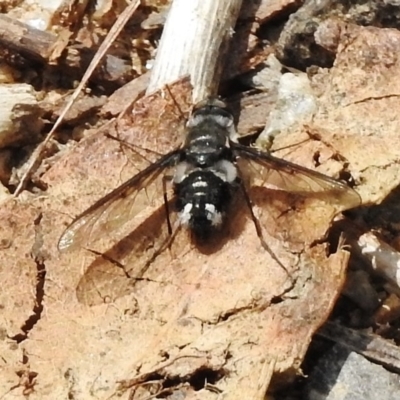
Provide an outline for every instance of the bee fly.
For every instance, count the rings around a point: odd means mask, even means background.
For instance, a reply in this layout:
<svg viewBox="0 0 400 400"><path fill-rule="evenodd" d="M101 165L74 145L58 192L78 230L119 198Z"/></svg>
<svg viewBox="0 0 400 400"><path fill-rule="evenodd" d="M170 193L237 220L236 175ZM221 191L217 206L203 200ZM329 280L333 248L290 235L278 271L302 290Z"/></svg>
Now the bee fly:
<svg viewBox="0 0 400 400"><path fill-rule="evenodd" d="M229 145L229 138L233 137L235 133L232 115L226 109L224 103L217 100L200 103L195 109L187 125L188 129L186 139L178 160L173 181L176 198L176 206L181 224L191 229L196 237L205 238L216 228L220 226L231 202L232 196L238 184L238 174L235 162L235 156Z"/></svg>
<svg viewBox="0 0 400 400"><path fill-rule="evenodd" d="M261 186L268 183L282 190L305 195L315 193L329 193L343 204L343 208L350 208L360 204L359 194L345 184L322 174L273 156L269 153L242 145L236 139L236 130L233 117L223 102L216 99L208 99L198 104L194 109L187 123L185 142L182 146L168 153L98 201L74 220L61 236L58 246L61 251L95 241L105 234L110 234L139 213L144 207L153 205L155 199L164 199L169 236L176 226L187 226L198 238L212 237L213 231L222 225L230 204L238 189L242 190L255 222L257 233L260 237L260 228L251 209L251 201L247 193L253 186ZM167 193L165 182L169 176L172 189ZM176 224L169 222L175 218Z"/></svg>

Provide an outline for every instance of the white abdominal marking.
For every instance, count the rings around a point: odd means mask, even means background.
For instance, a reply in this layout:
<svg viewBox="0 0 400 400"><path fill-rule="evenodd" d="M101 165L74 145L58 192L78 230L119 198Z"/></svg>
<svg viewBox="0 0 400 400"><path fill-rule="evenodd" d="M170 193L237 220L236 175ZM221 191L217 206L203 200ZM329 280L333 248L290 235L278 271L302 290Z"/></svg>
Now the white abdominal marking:
<svg viewBox="0 0 400 400"><path fill-rule="evenodd" d="M191 218L191 213L193 206L191 203L187 203L179 214L179 218L181 222L182 225L187 226L188 226Z"/></svg>
<svg viewBox="0 0 400 400"><path fill-rule="evenodd" d="M222 221L222 213L217 211L215 205L208 203L205 204L206 217L210 221L212 226L217 226L221 225ZM182 225L187 227L190 223L192 215L193 203L187 203L179 214L180 221Z"/></svg>
<svg viewBox="0 0 400 400"><path fill-rule="evenodd" d="M211 221L212 226L219 226L222 222L222 215L220 212L216 211L215 205L207 203L205 206L206 211L208 211L207 218L207 219Z"/></svg>
<svg viewBox="0 0 400 400"><path fill-rule="evenodd" d="M220 160L212 170L215 174L217 176L225 182L231 183L234 182L237 177L237 169L235 165L231 162L226 160Z"/></svg>
<svg viewBox="0 0 400 400"><path fill-rule="evenodd" d="M193 187L208 187L208 183L205 181L198 181L193 183Z"/></svg>

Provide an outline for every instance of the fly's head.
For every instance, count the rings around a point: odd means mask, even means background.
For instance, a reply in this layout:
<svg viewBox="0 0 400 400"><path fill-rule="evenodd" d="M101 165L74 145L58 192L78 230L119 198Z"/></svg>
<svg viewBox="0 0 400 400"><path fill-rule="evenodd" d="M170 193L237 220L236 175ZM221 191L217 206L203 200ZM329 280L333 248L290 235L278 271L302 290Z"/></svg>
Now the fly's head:
<svg viewBox="0 0 400 400"><path fill-rule="evenodd" d="M195 105L192 111L192 113L187 123L187 128L189 133L194 129L202 127L207 130L214 129L224 134L224 140L229 139L233 140L236 135L236 128L234 124L234 119L232 114L224 102L215 98L209 98Z"/></svg>

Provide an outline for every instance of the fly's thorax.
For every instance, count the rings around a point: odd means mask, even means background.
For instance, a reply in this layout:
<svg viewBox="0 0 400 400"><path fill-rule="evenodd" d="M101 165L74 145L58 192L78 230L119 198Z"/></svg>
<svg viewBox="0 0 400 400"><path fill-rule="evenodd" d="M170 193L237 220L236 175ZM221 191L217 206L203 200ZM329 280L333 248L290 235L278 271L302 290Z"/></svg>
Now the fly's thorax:
<svg viewBox="0 0 400 400"><path fill-rule="evenodd" d="M214 163L224 157L223 153L229 149L228 142L225 130L219 127L212 127L207 121L189 130L187 134L185 146L185 154L188 162L202 166L208 166Z"/></svg>
<svg viewBox="0 0 400 400"><path fill-rule="evenodd" d="M188 121L187 125L186 138L184 146L185 161L200 167L210 167L221 159L233 159L232 153L230 149L230 142L236 135L233 116L227 109L224 103L217 99L209 99L195 106L192 114Z"/></svg>

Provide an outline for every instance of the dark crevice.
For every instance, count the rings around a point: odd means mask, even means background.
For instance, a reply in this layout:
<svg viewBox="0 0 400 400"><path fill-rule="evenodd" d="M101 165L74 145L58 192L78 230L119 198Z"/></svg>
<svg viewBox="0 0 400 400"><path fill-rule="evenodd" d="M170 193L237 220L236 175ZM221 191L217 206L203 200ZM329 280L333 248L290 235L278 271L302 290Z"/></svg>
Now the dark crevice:
<svg viewBox="0 0 400 400"><path fill-rule="evenodd" d="M253 310L257 308L258 310L258 308L253 305L249 305L249 306L242 307L240 308L236 308L228 311L220 315L216 323L210 324L212 325L216 325L222 322L223 322L227 321L230 317L234 316L244 311L249 310Z"/></svg>
<svg viewBox="0 0 400 400"><path fill-rule="evenodd" d="M40 222L42 217L41 213L34 222L35 226L35 241L33 245L31 253L37 268L36 280L35 303L31 314L24 323L21 328L22 333L9 337L19 343L27 339L29 333L40 319L43 311L44 286L45 284L46 270L44 261L45 257L40 250L43 244L43 240L41 232Z"/></svg>
<svg viewBox="0 0 400 400"><path fill-rule="evenodd" d="M284 300L286 299L281 296L276 296L271 298L270 303L271 305L276 304L278 304L284 301L286 301Z"/></svg>
<svg viewBox="0 0 400 400"><path fill-rule="evenodd" d="M26 398L31 394L34 392L37 378L38 374L37 372L25 370L21 370L16 372L17 375L23 383L22 385L18 384L18 386L15 386L14 389L21 387L23 388L22 392L23 394Z"/></svg>
<svg viewBox="0 0 400 400"><path fill-rule="evenodd" d="M68 400L72 400L76 399L76 395L74 387L75 387L76 382L74 374L72 369L70 368L68 368L64 374L64 377L68 384L68 391L67 398Z"/></svg>
<svg viewBox="0 0 400 400"><path fill-rule="evenodd" d="M15 385L10 388L9 391L10 392L14 391L15 389L22 388L22 393L25 398L28 398L30 394L34 392L37 381L38 373L30 370L29 363L29 359L24 349L22 349L22 357L21 364L22 368L15 371L15 374L19 377L19 382Z"/></svg>
<svg viewBox="0 0 400 400"><path fill-rule="evenodd" d="M331 244L328 239L329 231L322 237L318 238L311 242L310 241L309 248L311 249L315 248L315 247L328 244L329 245ZM332 254L327 251L327 255ZM335 252L337 251L332 251Z"/></svg>
<svg viewBox="0 0 400 400"><path fill-rule="evenodd" d="M198 369L190 378L189 381L190 385L194 388L195 392L205 388L207 384L215 385L226 373L223 369L215 370L205 367Z"/></svg>
<svg viewBox="0 0 400 400"><path fill-rule="evenodd" d="M17 341L15 342L20 343L26 339L27 339L28 334L33 328L40 319L43 311L44 286L45 282L46 270L43 262L36 259L37 273L36 296L35 306L33 308L32 313L21 327L22 333L12 336L11 339Z"/></svg>
<svg viewBox="0 0 400 400"><path fill-rule="evenodd" d="M191 374L186 376L180 376L166 377L159 373L155 373L148 376L147 382L152 383L158 382L157 386L158 388L158 394L157 398L167 398L178 388L185 384L189 383L192 388L196 391L199 391L206 388L210 385L214 385L226 375L226 371L223 368L215 370L209 367L203 366L198 369ZM146 382L142 382L142 386L145 386Z"/></svg>
<svg viewBox="0 0 400 400"><path fill-rule="evenodd" d="M356 183L356 181L352 175L347 169L348 166L345 165L343 170L341 171L339 175L339 179L346 182L351 188L354 188Z"/></svg>
<svg viewBox="0 0 400 400"><path fill-rule="evenodd" d="M240 308L236 308L228 311L220 315L216 323L210 324L211 325L215 325L228 320L232 317L247 310L251 312L257 311L255 312L260 312L272 305L278 304L286 300L285 295L291 291L295 287L297 279L294 279L292 285L281 294L273 297L268 301L264 303L260 304L252 304Z"/></svg>
<svg viewBox="0 0 400 400"><path fill-rule="evenodd" d="M320 152L318 151L316 151L313 156L314 165L315 167L319 167L321 165L320 158Z"/></svg>

